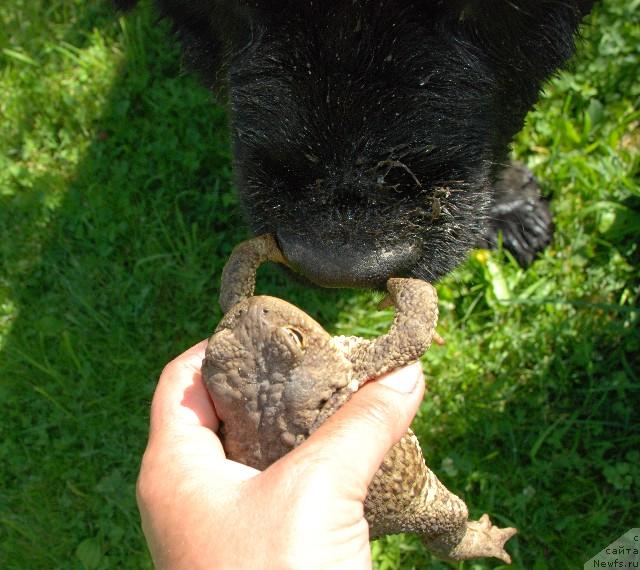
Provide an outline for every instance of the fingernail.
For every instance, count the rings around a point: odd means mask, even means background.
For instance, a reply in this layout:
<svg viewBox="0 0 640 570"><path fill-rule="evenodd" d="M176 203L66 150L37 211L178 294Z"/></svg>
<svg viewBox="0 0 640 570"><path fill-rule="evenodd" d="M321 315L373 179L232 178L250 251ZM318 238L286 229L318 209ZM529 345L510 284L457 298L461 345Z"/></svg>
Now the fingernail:
<svg viewBox="0 0 640 570"><path fill-rule="evenodd" d="M419 364L414 364L409 367L394 371L382 377L379 381L379 383L401 393L411 393L415 388L419 379L421 379L423 375L422 368Z"/></svg>

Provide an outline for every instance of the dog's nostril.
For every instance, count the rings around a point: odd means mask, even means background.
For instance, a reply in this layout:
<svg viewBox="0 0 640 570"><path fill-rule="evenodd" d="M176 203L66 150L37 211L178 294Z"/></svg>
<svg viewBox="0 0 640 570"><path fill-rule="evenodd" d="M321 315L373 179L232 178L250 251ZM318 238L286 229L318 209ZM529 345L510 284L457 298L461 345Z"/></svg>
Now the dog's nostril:
<svg viewBox="0 0 640 570"><path fill-rule="evenodd" d="M281 231L277 236L278 243L291 268L316 284L327 287L384 287L386 280L392 276L405 276L409 273L420 257L421 251L417 244L399 243L382 246L364 241L351 241L346 243L315 238Z"/></svg>

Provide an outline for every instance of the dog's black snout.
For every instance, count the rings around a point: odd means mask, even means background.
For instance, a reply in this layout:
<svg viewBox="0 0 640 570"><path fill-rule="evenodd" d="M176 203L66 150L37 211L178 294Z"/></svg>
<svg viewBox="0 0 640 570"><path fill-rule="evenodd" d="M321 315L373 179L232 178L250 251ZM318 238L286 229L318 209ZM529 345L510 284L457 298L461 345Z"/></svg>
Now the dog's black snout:
<svg viewBox="0 0 640 570"><path fill-rule="evenodd" d="M390 245L380 245L354 240L343 242L321 240L286 232L278 232L277 237L281 249L291 268L316 284L325 287L351 287L384 288L387 279L392 276L399 277L407 275L420 257L420 248L414 244L397 242Z"/></svg>

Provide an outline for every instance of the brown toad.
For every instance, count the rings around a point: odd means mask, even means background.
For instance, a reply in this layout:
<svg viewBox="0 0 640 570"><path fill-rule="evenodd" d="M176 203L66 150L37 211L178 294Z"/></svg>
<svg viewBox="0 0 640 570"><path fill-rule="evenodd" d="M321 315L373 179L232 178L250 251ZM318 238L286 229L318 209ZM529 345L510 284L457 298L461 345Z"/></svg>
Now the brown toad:
<svg viewBox="0 0 640 570"><path fill-rule="evenodd" d="M314 320L295 306L274 297L253 296L256 269L264 260L284 261L271 236L262 236L239 245L234 251L223 273L220 301L225 314L209 342L203 364L203 376L221 422L220 436L228 457L258 469L264 469L302 442L368 380L418 359L428 348L434 338L438 312L436 291L430 284L416 279L392 278L387 283L390 299L397 311L388 333L370 341L357 337L332 337ZM449 491L426 466L418 441L411 430L388 452L370 486L364 507L372 538L400 532L414 532L420 534L427 547L439 556L455 560L491 556L510 562L503 544L517 531L512 528L498 529L485 514L477 521L469 521L466 503Z"/></svg>

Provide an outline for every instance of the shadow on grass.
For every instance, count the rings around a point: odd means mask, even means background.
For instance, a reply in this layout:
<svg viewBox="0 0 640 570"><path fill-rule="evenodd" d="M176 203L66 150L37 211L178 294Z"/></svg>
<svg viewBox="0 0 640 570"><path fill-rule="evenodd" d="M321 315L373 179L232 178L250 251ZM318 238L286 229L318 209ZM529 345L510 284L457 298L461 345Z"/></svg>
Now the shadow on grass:
<svg viewBox="0 0 640 570"><path fill-rule="evenodd" d="M16 205L15 224L21 240L40 252L9 286L18 316L3 347L1 359L3 414L0 566L4 568L112 567L140 568L149 566L134 499L134 484L146 437L150 398L162 365L188 347L209 335L220 316L217 301L219 273L234 244L248 236L232 187L225 112L192 77L179 76L179 56L164 25L158 26L144 8L127 17L124 29L125 63L112 89L100 121L91 134L94 140L46 229L18 223L35 205L26 200ZM306 292L289 285L276 270L265 270L258 284L266 290L293 300L330 323L335 317L339 293ZM89 3L66 39L73 44L97 26L115 26L114 15ZM47 175L40 182L46 192Z"/></svg>

